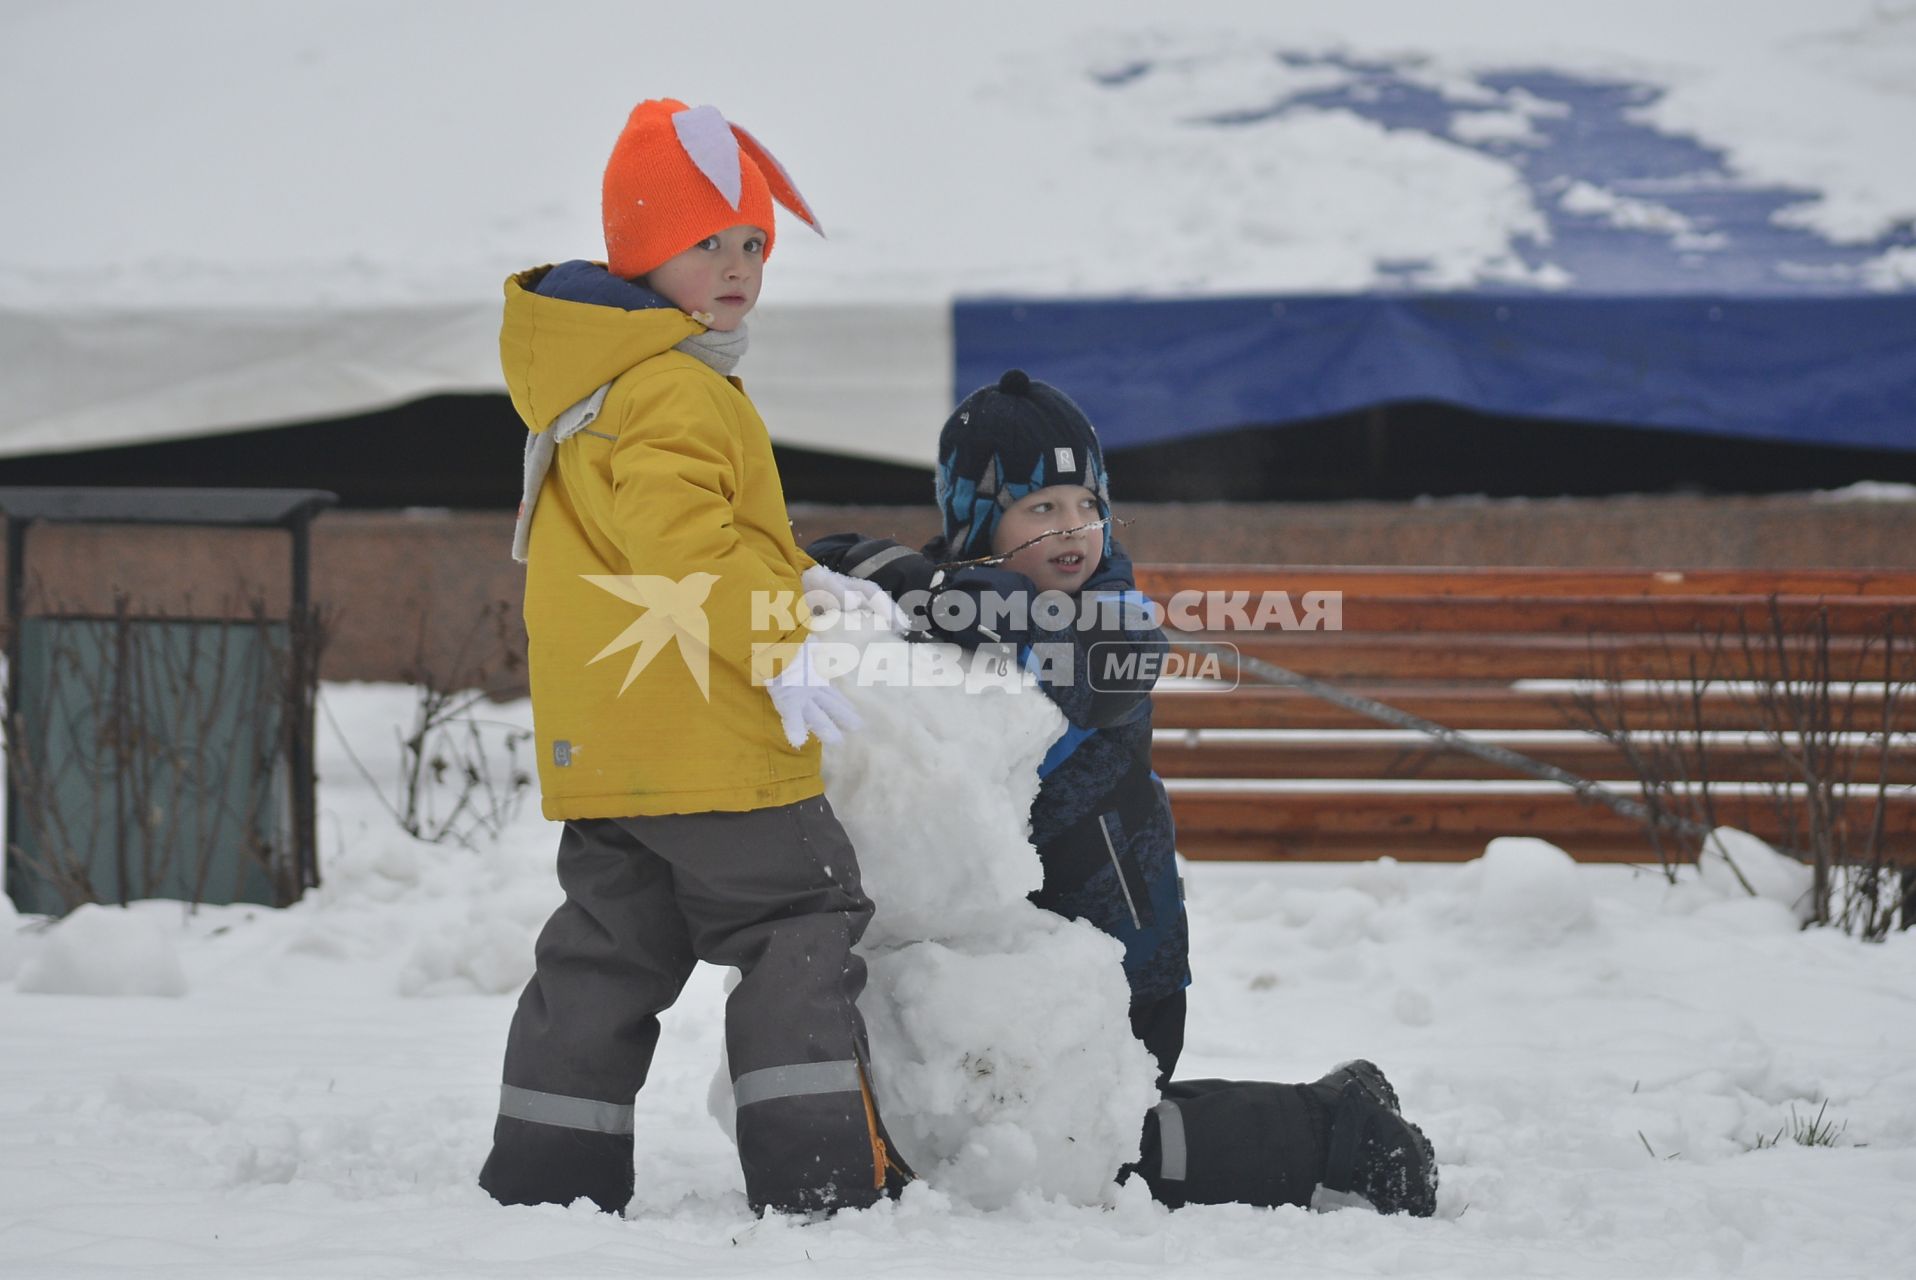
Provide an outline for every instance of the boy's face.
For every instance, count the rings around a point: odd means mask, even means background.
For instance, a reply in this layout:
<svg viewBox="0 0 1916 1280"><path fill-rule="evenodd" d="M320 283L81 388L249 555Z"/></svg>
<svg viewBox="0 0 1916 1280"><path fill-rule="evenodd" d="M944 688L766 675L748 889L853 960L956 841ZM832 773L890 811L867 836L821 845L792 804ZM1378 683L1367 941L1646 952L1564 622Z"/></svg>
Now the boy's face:
<svg viewBox="0 0 1916 1280"><path fill-rule="evenodd" d="M1069 530L1101 519L1097 499L1089 489L1078 485L1055 485L1036 490L1016 502L1001 515L991 537L993 554L1000 554L1046 532ZM1103 530L1092 529L1043 539L1011 556L1002 566L1030 577L1039 589L1077 593L1099 565L1102 556Z"/></svg>
<svg viewBox="0 0 1916 1280"><path fill-rule="evenodd" d="M674 256L645 275L644 283L715 332L733 332L756 304L762 281L765 234L760 228L742 224L716 234Z"/></svg>

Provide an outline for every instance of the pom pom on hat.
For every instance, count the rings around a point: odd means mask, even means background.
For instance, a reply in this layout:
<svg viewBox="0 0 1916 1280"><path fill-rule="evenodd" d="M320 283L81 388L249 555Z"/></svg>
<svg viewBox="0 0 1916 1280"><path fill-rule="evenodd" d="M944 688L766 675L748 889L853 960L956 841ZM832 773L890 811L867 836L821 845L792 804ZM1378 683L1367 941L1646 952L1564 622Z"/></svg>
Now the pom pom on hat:
<svg viewBox="0 0 1916 1280"><path fill-rule="evenodd" d="M602 211L609 271L622 278L637 278L709 236L743 223L765 231L764 256L769 258L775 241L774 200L823 235L817 219L780 163L748 131L729 123L714 106L689 107L674 98L641 101L632 111L607 163L602 184Z"/></svg>

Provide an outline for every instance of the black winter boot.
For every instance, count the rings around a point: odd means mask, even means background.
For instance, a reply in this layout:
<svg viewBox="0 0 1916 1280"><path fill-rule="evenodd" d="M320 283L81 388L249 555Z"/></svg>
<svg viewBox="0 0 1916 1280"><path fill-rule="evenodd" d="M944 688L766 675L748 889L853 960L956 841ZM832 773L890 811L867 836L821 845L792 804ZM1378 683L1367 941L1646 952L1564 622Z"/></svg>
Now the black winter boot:
<svg viewBox="0 0 1916 1280"><path fill-rule="evenodd" d="M1321 1184L1331 1190L1362 1195L1381 1213L1430 1217L1435 1211L1438 1170L1434 1149L1419 1128L1397 1113L1395 1093L1372 1064L1355 1061L1308 1088L1327 1113L1329 1142Z"/></svg>
<svg viewBox="0 0 1916 1280"><path fill-rule="evenodd" d="M1358 1059L1341 1064L1315 1082L1313 1086L1327 1103L1333 1102L1340 1095L1347 1080L1356 1080L1374 1100L1392 1112L1400 1112L1397 1094L1380 1069L1368 1060Z"/></svg>

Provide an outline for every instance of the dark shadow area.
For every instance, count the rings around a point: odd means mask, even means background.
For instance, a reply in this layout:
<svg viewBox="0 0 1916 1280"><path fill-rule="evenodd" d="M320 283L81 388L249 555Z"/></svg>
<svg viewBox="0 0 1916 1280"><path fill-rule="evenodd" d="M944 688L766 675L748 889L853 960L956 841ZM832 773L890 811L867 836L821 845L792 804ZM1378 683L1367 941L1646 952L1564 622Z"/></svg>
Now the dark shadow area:
<svg viewBox="0 0 1916 1280"><path fill-rule="evenodd" d="M450 507L468 509L517 506L525 430L503 393L432 396L378 413L202 437L66 454L0 459L0 483L19 485L106 485L296 487L331 490L350 508Z"/></svg>
<svg viewBox="0 0 1916 1280"><path fill-rule="evenodd" d="M1127 499L1156 501L1401 500L1425 496L1555 497L1674 493L1755 495L1835 488L1864 480L1916 483L1916 452L1783 443L1615 425L1494 417L1444 403L1382 405L1352 414L1269 427L1249 427L1170 442L1111 451L1109 460L1114 486Z"/></svg>
<svg viewBox="0 0 1916 1280"><path fill-rule="evenodd" d="M435 507L469 510L511 510L519 503L525 430L504 394L460 394L431 397L374 414L133 446L62 454L0 459L0 485L315 487L338 493L343 508L372 509ZM918 468L797 449L775 449L789 500L858 503L929 502L931 491L930 461Z"/></svg>
<svg viewBox="0 0 1916 1280"><path fill-rule="evenodd" d="M1119 494L1131 501L1402 499L1466 494L1545 497L1667 493L1756 494L1835 488L1861 480L1916 483L1916 452L1807 446L1606 425L1492 417L1445 404L1412 403L1274 427L1250 427L1111 452L1110 465ZM416 507L510 510L518 503L524 430L503 394L439 395L377 414L121 448L0 460L0 485L162 485L320 488L338 493L343 507L369 509ZM788 501L885 505L930 502L931 462L915 467L782 447L776 451Z"/></svg>

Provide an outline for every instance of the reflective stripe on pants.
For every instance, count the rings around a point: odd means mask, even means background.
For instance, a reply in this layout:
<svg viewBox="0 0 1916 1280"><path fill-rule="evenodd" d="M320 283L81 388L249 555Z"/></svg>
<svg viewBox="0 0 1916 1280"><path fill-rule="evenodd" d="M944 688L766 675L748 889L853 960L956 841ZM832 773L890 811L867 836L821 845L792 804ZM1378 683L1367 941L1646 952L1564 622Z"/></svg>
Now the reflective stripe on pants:
<svg viewBox="0 0 1916 1280"><path fill-rule="evenodd" d="M861 1083L857 1063L854 1059L829 1062L807 1063L765 1068L745 1073L734 1082L735 1105L740 1109L761 1102L804 1095L838 1093L861 1093Z"/></svg>
<svg viewBox="0 0 1916 1280"><path fill-rule="evenodd" d="M634 1107L520 1088L502 1084L499 1115L538 1124L610 1134L632 1134L634 1130Z"/></svg>
<svg viewBox="0 0 1916 1280"><path fill-rule="evenodd" d="M1160 1146L1158 1177L1168 1181L1185 1181L1187 1174L1188 1151L1182 1114L1176 1102L1166 1099L1153 1107L1151 1113L1157 1118Z"/></svg>

